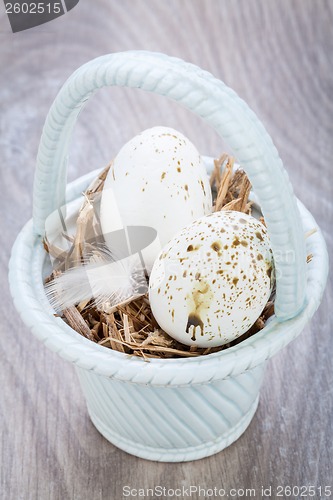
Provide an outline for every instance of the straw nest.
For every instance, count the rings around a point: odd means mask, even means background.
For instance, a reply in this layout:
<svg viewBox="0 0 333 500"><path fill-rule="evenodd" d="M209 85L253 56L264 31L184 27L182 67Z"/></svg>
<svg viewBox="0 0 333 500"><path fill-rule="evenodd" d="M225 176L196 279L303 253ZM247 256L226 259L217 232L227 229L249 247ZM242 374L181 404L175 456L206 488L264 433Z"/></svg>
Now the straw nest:
<svg viewBox="0 0 333 500"><path fill-rule="evenodd" d="M265 307L261 315L247 332L232 342L219 347L209 348L199 348L195 346L186 346L173 339L159 327L152 313L147 295L131 300L116 307L109 307L107 303L102 307L96 307L91 299L62 311L61 316L73 329L88 339L101 345L129 355L144 357L144 359L155 358L189 357L205 355L225 349L242 341L262 329L267 319L274 314L274 292ZM105 179L112 163L111 162L89 187L84 194L84 201L77 216L75 237L71 238L69 251L60 255L58 249L45 239L44 244L45 249L57 264L52 273L46 281L51 280L65 270L81 263L86 253L92 250L91 243L86 242L86 235L91 232L97 236L101 234L99 220L96 205L102 191ZM251 187L248 177L242 169L234 169L234 158L224 154L214 162L214 168L210 181L214 202L214 211L225 210L234 210L251 214L251 202L249 198ZM265 221L261 217L261 222L265 225Z"/></svg>

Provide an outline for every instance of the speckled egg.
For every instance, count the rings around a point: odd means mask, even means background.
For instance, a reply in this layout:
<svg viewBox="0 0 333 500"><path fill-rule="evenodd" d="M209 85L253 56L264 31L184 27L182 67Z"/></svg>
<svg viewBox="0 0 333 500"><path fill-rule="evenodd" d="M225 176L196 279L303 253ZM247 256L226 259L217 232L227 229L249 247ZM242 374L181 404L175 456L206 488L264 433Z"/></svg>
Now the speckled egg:
<svg viewBox="0 0 333 500"><path fill-rule="evenodd" d="M196 148L183 134L171 128L159 126L144 131L125 144L117 155L109 172L102 193L100 215L102 229L108 246L112 249L112 232L127 226L153 227L157 232L157 241L144 251L143 256L149 272L156 257L163 246L181 229L193 221L212 211L212 199L208 176L200 155Z"/></svg>
<svg viewBox="0 0 333 500"><path fill-rule="evenodd" d="M149 296L152 311L158 323L164 331L180 342L187 345L197 344L200 348L218 346L232 341L247 331L259 317L271 294L274 278L274 267L272 250L266 228L262 223L253 217L236 211L221 211L201 218L184 228L166 245L156 260L150 277Z"/></svg>

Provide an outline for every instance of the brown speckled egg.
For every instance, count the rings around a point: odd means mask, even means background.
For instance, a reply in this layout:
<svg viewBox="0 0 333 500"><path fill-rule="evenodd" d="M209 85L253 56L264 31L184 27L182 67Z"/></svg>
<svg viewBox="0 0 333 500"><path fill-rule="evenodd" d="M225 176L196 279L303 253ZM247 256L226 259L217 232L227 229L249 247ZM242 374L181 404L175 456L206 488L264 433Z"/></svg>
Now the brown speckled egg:
<svg viewBox="0 0 333 500"><path fill-rule="evenodd" d="M266 228L262 223L253 217L236 211L221 211L201 218L186 227L167 244L154 263L149 285L149 298L153 313L161 328L172 337L186 345L196 344L201 347L211 347L225 344L235 339L247 331L260 315L271 294L274 278L274 266L272 250Z"/></svg>
<svg viewBox="0 0 333 500"><path fill-rule="evenodd" d="M107 176L102 193L100 215L102 229L108 246L113 250L112 232L127 226L144 226L155 229L157 233L157 242L149 249L145 249L144 259L149 272L156 257L163 246L181 229L193 221L212 211L212 195L206 170L200 155L194 145L183 134L169 127L158 126L147 130L136 136L123 146L117 155Z"/></svg>

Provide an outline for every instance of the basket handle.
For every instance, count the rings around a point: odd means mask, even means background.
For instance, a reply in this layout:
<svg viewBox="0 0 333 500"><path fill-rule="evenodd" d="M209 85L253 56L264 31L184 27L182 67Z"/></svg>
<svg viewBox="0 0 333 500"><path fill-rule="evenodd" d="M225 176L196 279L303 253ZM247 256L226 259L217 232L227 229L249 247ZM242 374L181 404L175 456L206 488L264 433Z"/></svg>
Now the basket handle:
<svg viewBox="0 0 333 500"><path fill-rule="evenodd" d="M48 114L42 135L37 158L37 168L34 184L33 213L35 234L43 235L46 216L65 203L68 147L75 122L86 101L95 91L105 86L123 86L141 89L166 96L180 103L211 125L228 143L239 162L247 173L258 198L267 224L275 261L277 281L277 292L275 306L276 317L281 321L287 320L297 315L304 308L306 275L305 242L300 216L292 188L277 151L268 134L256 116L240 98L228 87L210 74L191 64L162 54L143 51L131 51L103 56L84 64L69 78L60 91Z"/></svg>

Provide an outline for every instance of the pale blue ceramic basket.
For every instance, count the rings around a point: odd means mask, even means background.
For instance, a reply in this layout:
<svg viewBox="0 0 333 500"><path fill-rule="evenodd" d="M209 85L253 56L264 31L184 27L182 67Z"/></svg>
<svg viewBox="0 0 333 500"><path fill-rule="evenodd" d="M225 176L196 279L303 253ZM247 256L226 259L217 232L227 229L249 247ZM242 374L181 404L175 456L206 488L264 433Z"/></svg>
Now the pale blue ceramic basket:
<svg viewBox="0 0 333 500"><path fill-rule="evenodd" d="M40 142L34 188L33 217L20 232L13 248L10 264L10 286L16 307L25 323L44 344L75 365L87 403L89 414L96 427L110 442L130 453L147 459L163 461L185 461L197 459L216 453L235 441L248 426L258 405L260 387L266 361L300 333L319 305L327 278L328 262L326 247L321 232L311 214L295 197L279 156L267 132L247 105L230 89L210 74L191 64L161 54L139 51L133 51L100 57L79 68L64 85L50 109ZM277 278L276 313L263 330L232 348L206 356L188 359L153 359L148 362L100 346L82 337L55 315L44 293L42 274L47 257L42 244L45 220L48 215L64 203L78 198L94 176L95 171L66 186L66 178L68 147L77 116L90 96L103 86L122 86L138 88L172 98L205 120L227 141L238 161L247 172L266 221L274 253ZM305 241L304 233L314 228L318 231ZM311 262L306 264L307 254L313 254Z"/></svg>

